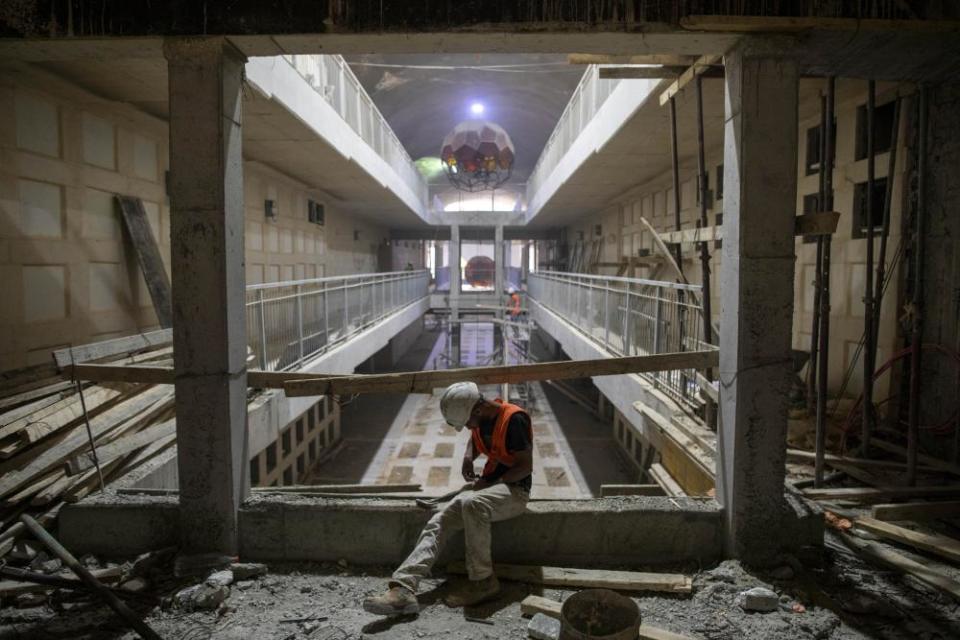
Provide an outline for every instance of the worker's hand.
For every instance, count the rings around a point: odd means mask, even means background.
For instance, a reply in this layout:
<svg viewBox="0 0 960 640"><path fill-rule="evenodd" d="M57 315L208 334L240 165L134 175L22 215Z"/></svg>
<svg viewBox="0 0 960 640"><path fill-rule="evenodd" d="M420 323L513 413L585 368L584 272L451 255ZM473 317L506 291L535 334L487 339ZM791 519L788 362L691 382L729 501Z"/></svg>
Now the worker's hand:
<svg viewBox="0 0 960 640"><path fill-rule="evenodd" d="M486 488L492 486L493 483L483 477L479 477L474 481L472 489L475 491L478 491Z"/></svg>
<svg viewBox="0 0 960 640"><path fill-rule="evenodd" d="M473 461L468 458L464 458L462 465L462 475L465 481L469 482L474 480L478 477L474 470L474 466Z"/></svg>

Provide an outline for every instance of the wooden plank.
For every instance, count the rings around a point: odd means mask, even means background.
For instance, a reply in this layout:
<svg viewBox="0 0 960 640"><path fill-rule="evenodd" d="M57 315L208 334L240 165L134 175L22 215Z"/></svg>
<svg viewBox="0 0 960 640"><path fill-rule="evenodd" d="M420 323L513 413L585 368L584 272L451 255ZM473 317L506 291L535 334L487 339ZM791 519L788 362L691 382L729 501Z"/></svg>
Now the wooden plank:
<svg viewBox="0 0 960 640"><path fill-rule="evenodd" d="M628 496L661 496L665 495L663 488L658 484L602 484L600 493L601 497Z"/></svg>
<svg viewBox="0 0 960 640"><path fill-rule="evenodd" d="M521 614L530 617L538 613L557 619L561 616L562 603L539 596L529 595L521 603ZM645 624L641 624L638 636L640 640L691 640L686 636L682 635Z"/></svg>
<svg viewBox="0 0 960 640"><path fill-rule="evenodd" d="M601 588L628 591L653 591L675 593L692 593L692 579L688 576L677 574L585 569L520 565L494 564L494 572L498 578L547 586L568 587ZM464 563L451 563L447 568L451 573L466 574L466 569Z"/></svg>
<svg viewBox="0 0 960 640"><path fill-rule="evenodd" d="M65 373L77 379L98 382L123 382L173 385L175 381L174 369L170 366L148 365L86 364L65 367ZM249 388L282 388L285 382L304 379L323 380L340 376L325 374L312 374L300 372L276 372L249 370L247 374L247 383Z"/></svg>
<svg viewBox="0 0 960 640"><path fill-rule="evenodd" d="M855 525L883 538L903 544L928 553L942 557L954 563L960 563L960 541L944 535L926 534L868 517L860 517L855 520Z"/></svg>
<svg viewBox="0 0 960 640"><path fill-rule="evenodd" d="M145 463L163 451L174 445L176 441L176 434L174 433L155 441L123 462L111 479L107 482L108 486L114 481L122 479L124 476Z"/></svg>
<svg viewBox="0 0 960 640"><path fill-rule="evenodd" d="M568 64L576 65L613 64L636 65L679 65L685 67L698 61L696 56L686 55L660 54L619 55L599 54L570 53L567 58Z"/></svg>
<svg viewBox="0 0 960 640"><path fill-rule="evenodd" d="M807 489L803 491L803 495L809 499L818 500L846 500L862 502L897 499L948 497L960 497L960 484L950 486L887 487L865 488L833 488Z"/></svg>
<svg viewBox="0 0 960 640"><path fill-rule="evenodd" d="M345 395L375 392L428 393L437 387L443 387L459 381L472 381L478 384L513 383L538 380L583 378L677 369L703 369L719 365L718 350L710 350L640 356L483 367L374 375L337 377L320 380L311 379L290 381L283 385L287 396Z"/></svg>
<svg viewBox="0 0 960 640"><path fill-rule="evenodd" d="M147 391L129 401L107 410L91 420L91 429L95 442L101 439L110 432L117 430L123 432L160 413L167 410L171 402L172 394L164 388L155 388ZM86 430L81 430L52 447L23 467L10 469L0 477L0 496L5 496L39 477L89 445Z"/></svg>
<svg viewBox="0 0 960 640"><path fill-rule="evenodd" d="M289 492L294 493L308 492L352 494L359 493L383 493L416 492L422 490L422 485L418 483L411 484L349 484L305 485L274 487L253 487L253 491Z"/></svg>
<svg viewBox="0 0 960 640"><path fill-rule="evenodd" d="M35 389L26 391L0 399L0 412L8 407L19 407L25 403L33 403L35 400L47 398L49 396L58 395L62 397L65 393L69 393L73 386L71 382L67 381L61 381L51 380Z"/></svg>
<svg viewBox="0 0 960 640"><path fill-rule="evenodd" d="M150 426L132 435L118 439L105 446L97 448L97 456L102 464L113 459L149 445L158 440L176 432L176 424L174 418L161 423ZM64 472L68 475L74 475L95 467L90 451L86 451L67 460L64 464Z"/></svg>
<svg viewBox="0 0 960 640"><path fill-rule="evenodd" d="M116 357L130 353L156 347L164 347L172 344L172 329L163 329L157 331L133 335L54 351L53 356L57 368L61 370L70 365L112 357Z"/></svg>
<svg viewBox="0 0 960 640"><path fill-rule="evenodd" d="M172 327L172 305L171 284L155 237L144 209L142 200L138 197L115 194L128 235L132 243L160 326L165 329Z"/></svg>
<svg viewBox="0 0 960 640"><path fill-rule="evenodd" d="M932 502L897 504L879 504L872 507L871 514L874 519L886 521L899 521L903 520L922 521L936 519L943 519L960 518L960 501L949 501L947 502Z"/></svg>
<svg viewBox="0 0 960 640"><path fill-rule="evenodd" d="M600 67L598 71L600 79L677 79L687 67L682 66L666 65L658 66L608 66Z"/></svg>
<svg viewBox="0 0 960 640"><path fill-rule="evenodd" d="M722 55L717 54L703 55L695 62L676 80L660 95L659 103L662 107L683 88L701 74L708 70L710 66L716 64L722 60Z"/></svg>
<svg viewBox="0 0 960 640"><path fill-rule="evenodd" d="M935 589L944 592L960 602L960 582L937 570L914 561L902 555L873 542L862 541L849 534L840 532L840 537L849 547L860 553L865 557L894 570L910 575L921 582Z"/></svg>
<svg viewBox="0 0 960 640"><path fill-rule="evenodd" d="M941 459L919 452L917 456L919 461L928 466L960 477L960 466L951 463ZM907 453L905 448L896 444L876 439L871 439L871 446L893 453L905 458Z"/></svg>
<svg viewBox="0 0 960 640"><path fill-rule="evenodd" d="M912 31L938 33L960 31L960 22L953 20L868 19L825 17L811 17L708 15L695 14L680 18L680 24L684 29L701 31L742 33L757 32L792 32L812 30L848 31L855 32L872 31L891 32Z"/></svg>
<svg viewBox="0 0 960 640"><path fill-rule="evenodd" d="M667 496L676 497L685 497L687 494L683 489L663 466L658 463L654 463L646 472L660 485Z"/></svg>
<svg viewBox="0 0 960 640"><path fill-rule="evenodd" d="M825 461L828 463L837 463L861 467L900 470L906 469L906 463L884 460L876 460L843 456L839 456L832 454L825 454ZM813 462L815 459L815 452L794 449L787 449L787 457L788 461L801 462ZM920 466L919 469L925 471L933 470L932 468Z"/></svg>
<svg viewBox="0 0 960 640"><path fill-rule="evenodd" d="M667 437L688 453L692 461L711 479L711 483L715 481L716 471L716 463L713 451L705 448L679 428L670 420L644 403L638 401L634 403L634 408L647 418L649 426L655 428L663 435Z"/></svg>
<svg viewBox="0 0 960 640"><path fill-rule="evenodd" d="M798 236L830 235L836 232L840 215L838 212L818 212L796 216L794 234ZM723 228L721 224L707 227L700 227L675 231L661 232L656 235L665 243L676 244L686 244L723 240Z"/></svg>
<svg viewBox="0 0 960 640"><path fill-rule="evenodd" d="M698 385L703 392L715 403L719 403L719 395L718 382L716 381L711 382L699 372L695 372L695 378Z"/></svg>

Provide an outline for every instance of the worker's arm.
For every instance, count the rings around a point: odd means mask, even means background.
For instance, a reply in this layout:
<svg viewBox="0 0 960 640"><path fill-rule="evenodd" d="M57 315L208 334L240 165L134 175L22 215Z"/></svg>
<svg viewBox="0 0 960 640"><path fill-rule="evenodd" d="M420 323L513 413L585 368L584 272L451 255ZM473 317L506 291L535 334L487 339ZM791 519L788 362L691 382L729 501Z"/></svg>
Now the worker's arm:
<svg viewBox="0 0 960 640"><path fill-rule="evenodd" d="M467 482L475 480L477 476L474 470L474 466L473 464L476 457L472 437L467 442L467 443L462 464L462 476Z"/></svg>
<svg viewBox="0 0 960 640"><path fill-rule="evenodd" d="M532 448L513 452L515 460L514 465L507 470L500 478L501 482L508 483L515 482L524 478L532 473L532 465L533 461Z"/></svg>

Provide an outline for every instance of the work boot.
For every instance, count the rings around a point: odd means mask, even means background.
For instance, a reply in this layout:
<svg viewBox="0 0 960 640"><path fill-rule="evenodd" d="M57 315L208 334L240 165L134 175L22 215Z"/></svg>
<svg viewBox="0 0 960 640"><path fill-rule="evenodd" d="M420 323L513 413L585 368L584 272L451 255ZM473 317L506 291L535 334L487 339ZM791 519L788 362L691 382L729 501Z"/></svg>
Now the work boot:
<svg viewBox="0 0 960 640"><path fill-rule="evenodd" d="M496 596L500 590L500 585L495 575L490 575L489 577L475 581L470 581L445 599L445 602L448 606L453 608L473 606L490 599Z"/></svg>
<svg viewBox="0 0 960 640"><path fill-rule="evenodd" d="M411 615L419 613L419 606L416 597L412 591L405 587L397 585L389 588L384 595L368 598L363 601L363 609L368 612L379 615L389 616L400 615Z"/></svg>

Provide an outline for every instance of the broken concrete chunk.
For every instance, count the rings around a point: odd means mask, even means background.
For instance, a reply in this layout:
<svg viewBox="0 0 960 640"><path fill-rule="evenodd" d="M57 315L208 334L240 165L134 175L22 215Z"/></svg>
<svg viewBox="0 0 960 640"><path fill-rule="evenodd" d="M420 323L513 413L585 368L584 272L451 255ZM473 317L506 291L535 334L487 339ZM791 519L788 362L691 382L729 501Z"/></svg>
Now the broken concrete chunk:
<svg viewBox="0 0 960 640"><path fill-rule="evenodd" d="M537 640L558 640L560 633L561 625L559 620L550 617L542 613L536 613L533 617L528 625L528 636Z"/></svg>
<svg viewBox="0 0 960 640"><path fill-rule="evenodd" d="M265 564L259 563L234 563L230 565L230 569L233 573L234 579L239 581L242 580L247 580L267 574L268 568Z"/></svg>
<svg viewBox="0 0 960 640"><path fill-rule="evenodd" d="M13 549L9 553L8 557L13 560L24 562L32 562L37 556L37 550L31 542L19 540L14 543Z"/></svg>
<svg viewBox="0 0 960 640"><path fill-rule="evenodd" d="M126 581L120 585L120 588L126 591L138 593L144 591L148 588L149 584L145 578L141 577L135 577Z"/></svg>
<svg viewBox="0 0 960 640"><path fill-rule="evenodd" d="M47 599L47 593L22 593L15 597L15 606L18 608L29 608L43 605Z"/></svg>
<svg viewBox="0 0 960 640"><path fill-rule="evenodd" d="M174 599L177 606L189 612L197 609L210 610L216 609L229 596L229 587L225 586L215 586L204 583L186 588L177 593Z"/></svg>
<svg viewBox="0 0 960 640"><path fill-rule="evenodd" d="M206 579L205 584L212 586L228 586L233 583L235 576L230 569L218 571L213 573Z"/></svg>
<svg viewBox="0 0 960 640"><path fill-rule="evenodd" d="M776 593L769 589L764 587L755 587L746 591L742 592L738 595L738 601L742 609L746 611L763 612L770 612L779 609L779 597Z"/></svg>
<svg viewBox="0 0 960 640"><path fill-rule="evenodd" d="M40 563L39 568L43 573L48 574L53 574L59 572L62 568L62 562L57 558L56 558Z"/></svg>

